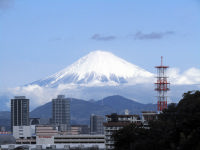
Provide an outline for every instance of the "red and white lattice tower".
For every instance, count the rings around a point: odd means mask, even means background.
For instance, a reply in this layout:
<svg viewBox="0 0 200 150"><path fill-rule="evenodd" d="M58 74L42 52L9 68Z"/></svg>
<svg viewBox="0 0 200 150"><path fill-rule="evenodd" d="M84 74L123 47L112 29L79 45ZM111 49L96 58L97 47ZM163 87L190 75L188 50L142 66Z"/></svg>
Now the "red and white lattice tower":
<svg viewBox="0 0 200 150"><path fill-rule="evenodd" d="M167 108L167 91L171 90L169 88L169 84L170 84L167 80L168 76L167 78L166 72L167 68L170 68L167 66L163 66L163 58L161 55L161 65L159 66L154 67L157 68L157 82L155 83L156 87L155 90L156 90L158 95L157 96L158 100L157 98L157 110L158 112L162 112L162 110Z"/></svg>

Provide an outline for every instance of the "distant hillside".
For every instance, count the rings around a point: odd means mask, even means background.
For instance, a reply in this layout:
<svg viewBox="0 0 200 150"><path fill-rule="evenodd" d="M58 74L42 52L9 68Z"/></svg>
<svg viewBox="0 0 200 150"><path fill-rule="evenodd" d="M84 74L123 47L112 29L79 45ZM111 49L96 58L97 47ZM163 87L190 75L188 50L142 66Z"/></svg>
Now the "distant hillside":
<svg viewBox="0 0 200 150"><path fill-rule="evenodd" d="M11 116L9 111L0 111L0 126L5 126L6 128L6 130L10 130L10 124L11 126L10 119L11 121Z"/></svg>
<svg viewBox="0 0 200 150"><path fill-rule="evenodd" d="M113 110L112 112L116 112L120 114L124 113L124 110L127 109L128 109L131 114L139 114L141 111L146 110L156 110L156 109L155 105L151 104L143 104L126 98L118 95L113 95L115 96L110 96L105 98L102 100L97 101L96 104L103 105L107 106Z"/></svg>
<svg viewBox="0 0 200 150"><path fill-rule="evenodd" d="M34 110L30 112L30 117L43 118L50 118L52 110L52 104L53 103L49 102L36 108Z"/></svg>
<svg viewBox="0 0 200 150"><path fill-rule="evenodd" d="M73 124L89 124L89 120L91 113L101 115L107 114L111 112L112 112L110 107L106 106L102 106L98 104L88 101L77 99L72 98L71 101L71 120ZM51 118L52 114L52 103L50 102L38 107L31 112L30 116L32 117L47 118Z"/></svg>
<svg viewBox="0 0 200 150"><path fill-rule="evenodd" d="M113 95L115 96L110 96L98 101L87 101L79 99L76 99L72 98L71 101L71 120L72 124L89 124L90 115L92 114L103 115L109 114L114 112L115 113L123 114L125 109L129 110L131 114L138 114L142 111L147 110L156 110L156 105L154 104L145 104L139 103L134 101L118 95ZM52 106L51 102L50 102L38 107L31 112L31 117L50 118L51 118L51 114Z"/></svg>

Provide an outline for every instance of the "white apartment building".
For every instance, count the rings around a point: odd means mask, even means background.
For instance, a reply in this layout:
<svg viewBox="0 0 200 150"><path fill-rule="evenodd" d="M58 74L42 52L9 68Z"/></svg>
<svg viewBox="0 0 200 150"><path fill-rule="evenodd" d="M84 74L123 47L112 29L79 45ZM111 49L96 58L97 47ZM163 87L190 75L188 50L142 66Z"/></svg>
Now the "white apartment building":
<svg viewBox="0 0 200 150"><path fill-rule="evenodd" d="M30 125L32 126L13 126L13 136L17 139L21 138L25 139L30 138L35 135L35 125Z"/></svg>

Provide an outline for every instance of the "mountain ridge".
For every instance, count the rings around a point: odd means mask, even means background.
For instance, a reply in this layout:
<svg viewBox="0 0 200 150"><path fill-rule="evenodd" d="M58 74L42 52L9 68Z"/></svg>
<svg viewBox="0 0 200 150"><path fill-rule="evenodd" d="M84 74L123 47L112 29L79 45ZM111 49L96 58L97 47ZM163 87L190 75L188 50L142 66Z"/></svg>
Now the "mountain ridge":
<svg viewBox="0 0 200 150"><path fill-rule="evenodd" d="M101 115L105 116L104 115L112 113L116 113L123 114L125 109L128 109L131 114L138 114L146 110L155 111L156 109L156 105L154 104L143 104L124 97L122 96L117 95L113 95L97 101L89 101L78 99L72 98L68 98L71 99L71 116L72 124L89 124L89 119L91 114ZM31 112L31 116L34 117L42 117L51 118L51 101L47 103L38 107Z"/></svg>

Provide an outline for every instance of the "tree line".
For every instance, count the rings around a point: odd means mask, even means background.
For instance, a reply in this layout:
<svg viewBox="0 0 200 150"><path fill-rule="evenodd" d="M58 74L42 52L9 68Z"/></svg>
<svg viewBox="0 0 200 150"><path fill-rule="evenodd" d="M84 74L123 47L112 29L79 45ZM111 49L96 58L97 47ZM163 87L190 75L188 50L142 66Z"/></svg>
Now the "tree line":
<svg viewBox="0 0 200 150"><path fill-rule="evenodd" d="M135 124L131 124L119 130L113 134L113 136L115 143L115 150L200 150L200 91L190 91L183 94L183 98L179 102L178 104L170 104L167 109L163 110L163 113L158 114L157 119L149 123L149 129L145 129L141 126L136 126Z"/></svg>

